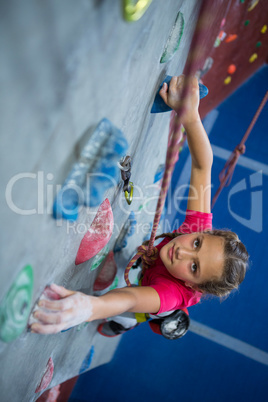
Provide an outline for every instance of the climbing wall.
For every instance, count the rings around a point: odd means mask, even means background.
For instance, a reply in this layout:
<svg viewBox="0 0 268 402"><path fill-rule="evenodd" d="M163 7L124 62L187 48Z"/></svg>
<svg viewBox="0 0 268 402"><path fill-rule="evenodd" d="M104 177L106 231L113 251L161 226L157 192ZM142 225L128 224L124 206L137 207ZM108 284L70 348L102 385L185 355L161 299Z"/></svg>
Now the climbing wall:
<svg viewBox="0 0 268 402"><path fill-rule="evenodd" d="M44 291L47 297L54 297L44 288L51 282L91 294L102 289L103 283L112 288L119 284L119 275L139 244L149 236L157 199L167 144L169 113L151 113L153 102L161 82L169 75L181 75L187 58L201 2L197 0L142 1L118 0L64 0L40 2L32 0L20 1L12 0L1 5L0 37L2 53L0 73L1 91L1 201L2 241L0 295L0 356L3 369L0 380L0 401L34 401L45 390L110 360L119 342L119 338L105 339L96 332L99 322L81 325L55 335L43 336L26 332L28 317L35 303ZM201 71L208 57L215 58L214 53L234 44L236 40L224 43L218 37L220 30L234 36L229 20L230 10L236 5L238 14L247 7L249 2L212 0L207 22L207 35L200 64L200 76L203 80L215 71L216 61L207 73ZM118 163L126 155L131 155L131 185L125 193ZM212 84L211 94L213 101L205 100L210 108L226 96L234 83L234 78L217 99L216 85ZM236 66L233 77L239 70L236 60L229 61ZM257 65L261 60L259 56L249 66ZM261 44L253 53L264 52ZM216 39L221 46L214 47Z"/></svg>
<svg viewBox="0 0 268 402"><path fill-rule="evenodd" d="M96 330L98 322L78 326L56 335L43 336L27 332L27 321L32 308L49 283L53 282L71 289L92 293L100 287L103 280L112 288L119 283L114 267L122 271L135 248L149 233L154 213L167 145L169 113L150 114L156 92L166 75L181 74L187 57L199 10L199 0L169 0L168 7L162 0L146 1L148 7L134 7L131 1L89 0L51 0L40 2L32 0L20 1L12 0L1 4L0 40L2 52L0 73L1 91L1 212L1 229L0 334L0 357L3 369L0 378L0 401L34 401L47 389L96 366L109 362L120 339L104 339ZM92 258L82 250L78 259L77 252L88 230L103 229L102 225L94 219L105 198L109 200L113 215L113 229L105 244L93 239L98 247L96 256ZM125 197L118 163L125 154L132 157L131 180L134 185L133 200L130 206ZM110 276L98 275L108 265ZM87 188L87 174L91 175L92 184ZM111 216L106 222L111 230ZM45 290L46 297L54 297ZM131 192L126 196L130 202Z"/></svg>
<svg viewBox="0 0 268 402"><path fill-rule="evenodd" d="M207 39L207 57L199 73L203 82L210 89L210 96L205 99L200 106L200 112L203 117L220 103L233 92L258 69L264 64L268 62L268 4L267 0L228 0L222 4L215 14L217 20L217 24L211 33L211 37ZM264 82L264 91L267 86Z"/></svg>

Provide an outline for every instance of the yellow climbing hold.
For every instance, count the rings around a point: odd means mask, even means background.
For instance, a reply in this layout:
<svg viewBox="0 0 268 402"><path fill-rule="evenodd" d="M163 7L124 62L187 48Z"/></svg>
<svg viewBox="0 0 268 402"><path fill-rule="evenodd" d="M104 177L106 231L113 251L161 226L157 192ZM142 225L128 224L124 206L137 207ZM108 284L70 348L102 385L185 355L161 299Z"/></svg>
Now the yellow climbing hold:
<svg viewBox="0 0 268 402"><path fill-rule="evenodd" d="M259 2L259 0L251 0L251 3L248 9L248 11L252 11L257 5Z"/></svg>
<svg viewBox="0 0 268 402"><path fill-rule="evenodd" d="M228 85L231 81L232 77L231 79L231 76L229 76L225 78L224 83L226 85Z"/></svg>
<svg viewBox="0 0 268 402"><path fill-rule="evenodd" d="M258 56L257 53L254 53L254 55L253 53L249 59L249 62L252 63L256 60Z"/></svg>
<svg viewBox="0 0 268 402"><path fill-rule="evenodd" d="M267 30L267 25L264 25L261 30L261 33L265 34Z"/></svg>
<svg viewBox="0 0 268 402"><path fill-rule="evenodd" d="M125 20L130 21L136 21L140 19L150 5L152 1L153 0L123 0L123 8L124 16Z"/></svg>

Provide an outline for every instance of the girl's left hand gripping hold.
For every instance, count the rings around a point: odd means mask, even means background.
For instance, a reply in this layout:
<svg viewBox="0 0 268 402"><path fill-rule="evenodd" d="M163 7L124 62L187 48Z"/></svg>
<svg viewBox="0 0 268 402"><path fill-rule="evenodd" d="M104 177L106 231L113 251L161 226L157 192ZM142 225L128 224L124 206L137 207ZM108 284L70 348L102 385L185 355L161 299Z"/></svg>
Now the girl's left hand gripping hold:
<svg viewBox="0 0 268 402"><path fill-rule="evenodd" d="M179 76L173 76L170 82L169 87L165 82L163 85L159 93L162 98L166 104L178 113L181 106L184 105L184 110L183 115L180 116L182 124L185 126L190 123L200 120L198 111L199 103L199 89L198 82L197 78L193 76L189 77L186 77L183 75ZM182 94L184 85L188 85L189 89L187 97L183 99Z"/></svg>
<svg viewBox="0 0 268 402"><path fill-rule="evenodd" d="M39 321L30 326L31 333L32 332L43 334L50 334L62 331L86 321L89 321L92 314L92 306L90 296L79 292L68 290L63 287L52 284L49 288L59 296L59 300L49 300L43 299L39 301L38 306L39 308L33 313L33 317Z"/></svg>

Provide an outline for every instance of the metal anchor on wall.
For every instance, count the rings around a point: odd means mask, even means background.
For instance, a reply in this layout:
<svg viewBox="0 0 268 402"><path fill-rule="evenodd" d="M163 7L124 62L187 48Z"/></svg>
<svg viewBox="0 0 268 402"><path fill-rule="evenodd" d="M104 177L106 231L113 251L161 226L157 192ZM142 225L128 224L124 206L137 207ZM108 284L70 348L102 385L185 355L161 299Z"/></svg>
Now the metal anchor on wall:
<svg viewBox="0 0 268 402"><path fill-rule="evenodd" d="M131 173L131 158L128 154L127 156L122 157L118 165L121 171L121 177L124 182L123 189L127 203L130 205L132 201L133 197L133 193L134 187L133 182L130 181Z"/></svg>

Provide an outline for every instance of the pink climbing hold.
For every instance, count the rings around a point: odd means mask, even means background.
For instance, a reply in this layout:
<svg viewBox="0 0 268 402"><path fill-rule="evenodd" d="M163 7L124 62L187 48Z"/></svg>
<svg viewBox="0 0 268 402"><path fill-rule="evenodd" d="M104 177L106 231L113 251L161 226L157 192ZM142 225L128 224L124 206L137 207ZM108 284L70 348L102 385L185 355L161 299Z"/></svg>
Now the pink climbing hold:
<svg viewBox="0 0 268 402"><path fill-rule="evenodd" d="M110 203L106 198L100 206L94 219L89 229L83 238L80 244L75 261L75 265L78 265L88 260L93 257L103 249L110 239L112 235L114 221L113 220L113 215Z"/></svg>
<svg viewBox="0 0 268 402"><path fill-rule="evenodd" d="M51 381L53 376L54 366L52 358L50 357L47 363L47 364L44 375L43 376L40 382L35 391L35 393L37 393L47 388Z"/></svg>
<svg viewBox="0 0 268 402"><path fill-rule="evenodd" d="M94 283L93 288L94 291L98 291L103 290L112 284L116 275L117 272L117 268L116 263L114 259L114 254L112 250L108 255L102 268L99 274Z"/></svg>
<svg viewBox="0 0 268 402"><path fill-rule="evenodd" d="M44 297L51 300L58 300L62 298L54 291L48 286L44 289L44 291L42 295L42 296L46 296Z"/></svg>
<svg viewBox="0 0 268 402"><path fill-rule="evenodd" d="M221 22L220 28L223 28L224 24L225 26L226 20L224 17Z"/></svg>

